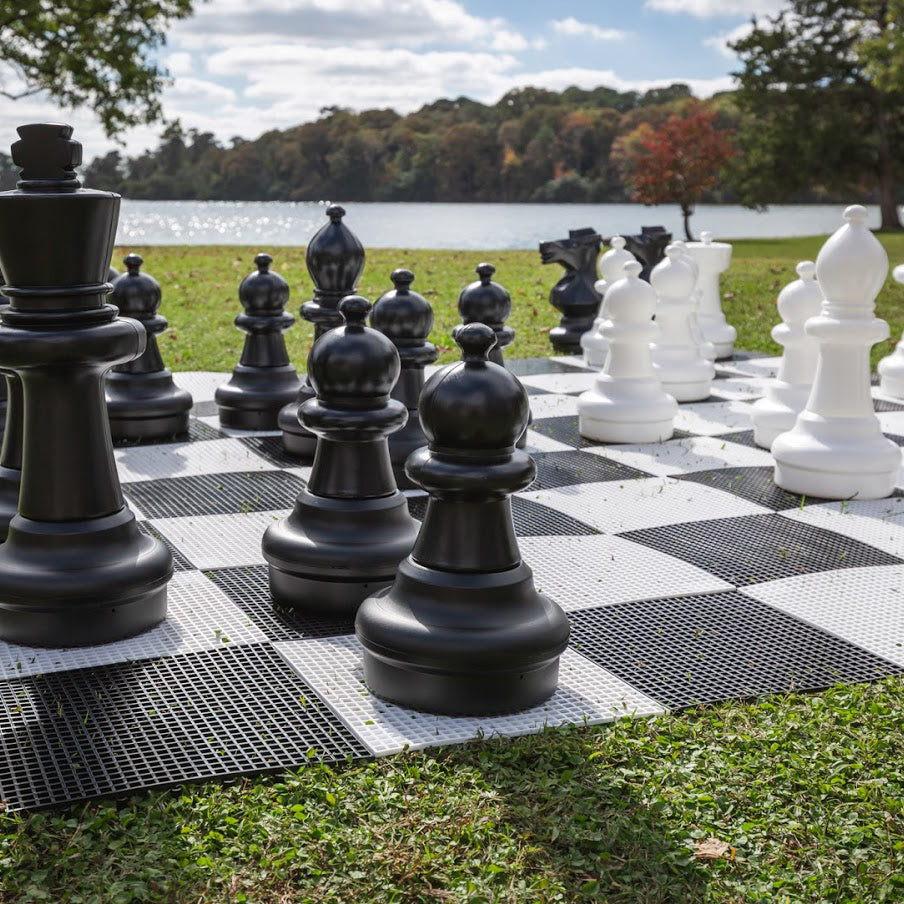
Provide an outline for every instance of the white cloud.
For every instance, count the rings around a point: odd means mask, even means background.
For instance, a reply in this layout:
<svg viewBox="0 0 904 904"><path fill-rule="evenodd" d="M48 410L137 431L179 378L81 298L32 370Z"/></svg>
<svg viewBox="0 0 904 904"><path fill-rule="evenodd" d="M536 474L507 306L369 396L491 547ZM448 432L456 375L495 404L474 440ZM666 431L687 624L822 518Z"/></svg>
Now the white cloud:
<svg viewBox="0 0 904 904"><path fill-rule="evenodd" d="M786 0L646 0L645 7L649 9L672 13L686 13L702 18L737 15L758 15L775 14L788 5Z"/></svg>
<svg viewBox="0 0 904 904"><path fill-rule="evenodd" d="M174 52L168 55L165 61L166 68L173 75L183 75L192 71L193 67L193 61L192 54L185 51Z"/></svg>
<svg viewBox="0 0 904 904"><path fill-rule="evenodd" d="M568 36L588 37L601 41L617 41L624 40L628 33L620 29L604 28L594 24L581 22L572 15L562 20L553 20L549 24L556 33Z"/></svg>
<svg viewBox="0 0 904 904"><path fill-rule="evenodd" d="M734 60L737 57L735 53L728 45L737 41L749 35L752 30L752 24L748 22L740 25L728 32L712 36L704 39L703 44L717 51L725 58Z"/></svg>

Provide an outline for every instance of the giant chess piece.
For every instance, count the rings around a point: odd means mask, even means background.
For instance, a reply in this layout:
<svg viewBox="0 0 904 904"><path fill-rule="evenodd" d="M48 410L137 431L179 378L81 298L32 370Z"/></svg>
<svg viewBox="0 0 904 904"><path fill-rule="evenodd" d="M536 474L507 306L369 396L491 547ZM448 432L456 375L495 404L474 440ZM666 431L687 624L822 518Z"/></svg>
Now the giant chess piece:
<svg viewBox="0 0 904 904"><path fill-rule="evenodd" d="M528 398L518 379L487 359L495 334L484 324L471 324L458 331L456 340L463 350L463 360L432 375L422 394L420 412L429 446L414 453L407 464L410 477L430 493L426 516L411 555L401 563L393 586L366 599L358 613L355 630L363 647L365 683L374 694L414 709L452 714L490 714L524 709L546 700L557 687L559 657L569 638L569 621L558 606L535 590L531 569L522 561L513 525L509 495L528 486L535 478L536 466L528 454L513 447L527 425Z"/></svg>
<svg viewBox="0 0 904 904"><path fill-rule="evenodd" d="M104 375L111 366L137 358L145 349L148 333L138 321L119 317L116 307L103 303L111 288L105 280L118 220L120 197L113 193L81 189L74 170L81 162L81 145L71 139L72 127L51 123L20 126L11 158L23 170L16 190L0 194L0 260L10 304L0 315L0 367L14 371L23 383L24 433L19 507L0 552L0 638L25 645L64 646L105 643L142 631L160 622L166 614L167 586L173 571L172 556L163 543L139 532L133 513L124 504L116 469L104 396Z"/></svg>
<svg viewBox="0 0 904 904"><path fill-rule="evenodd" d="M405 473L404 466L409 455L416 449L426 445L427 441L420 424L418 404L425 377L423 368L437 359L439 350L428 339L434 320L432 307L424 297L410 289L415 275L407 269L397 269L390 275L395 288L387 292L376 301L371 313L371 326L384 334L393 342L400 357L401 372L390 397L401 402L408 411L408 423L388 437L389 451L396 483L400 488L407 489L414 486Z"/></svg>
<svg viewBox="0 0 904 904"><path fill-rule="evenodd" d="M21 380L14 374L10 373L5 378L0 373L0 381L8 390L6 427L0 447L0 543L6 539L10 523L17 512L21 480L23 435L23 401Z"/></svg>
<svg viewBox="0 0 904 904"><path fill-rule="evenodd" d="M709 342L713 343L716 359L730 358L733 353L737 332L726 320L721 304L720 276L730 267L732 254L732 245L721 242L714 242L712 232L704 231L701 235L701 242L687 242L686 251L699 267L698 286L699 302L697 316L703 336Z"/></svg>
<svg viewBox="0 0 904 904"><path fill-rule="evenodd" d="M692 329L692 318L695 308L693 293L696 277L691 262L685 259L681 246L671 242L666 251L666 258L654 268L650 281L657 294L656 319L661 332L652 347L654 372L662 383L663 389L679 402L699 401L708 397L715 371L712 363L702 356Z"/></svg>
<svg viewBox="0 0 904 904"><path fill-rule="evenodd" d="M106 378L106 398L113 440L135 440L164 437L187 433L192 399L191 395L174 384L171 371L163 364L156 337L168 327L168 321L158 313L161 302L161 288L154 278L140 271L143 260L140 255L132 253L123 258L127 271L113 282L112 301L123 315L141 322L147 333L146 349L137 359L115 366Z"/></svg>
<svg viewBox="0 0 904 904"><path fill-rule="evenodd" d="M458 309L462 319L462 325L478 322L490 326L494 331L496 338L496 344L490 352L489 360L500 366L505 366L503 350L513 342L516 336L515 330L505 324L512 311L512 300L510 294L503 286L492 279L496 271L494 266L485 262L479 264L476 270L479 279L465 287L459 295ZM518 448L525 448L527 440L526 429L516 444ZM463 328L458 325L453 331L453 339L457 330ZM533 422L529 417L528 426Z"/></svg>
<svg viewBox="0 0 904 904"><path fill-rule="evenodd" d="M824 298L821 313L807 321L805 331L819 343L816 373L806 408L798 415L793 429L778 436L772 446L776 485L794 494L831 499L871 499L887 497L894 491L901 465L901 449L883 435L872 404L870 376L870 347L890 336L887 323L875 317L874 303L889 270L886 251L866 226L867 210L856 204L844 210L845 225L835 232L822 247L816 261L817 276Z"/></svg>
<svg viewBox="0 0 904 904"><path fill-rule="evenodd" d="M271 594L277 604L333 616L351 616L367 595L392 582L399 563L411 550L417 533L417 522L410 516L405 496L395 486L386 436L404 425L408 415L404 403L389 397L400 372L400 358L392 342L380 332L364 325L371 304L357 295L343 299L339 308L346 324L324 334L314 345L308 360L308 372L317 396L303 404L300 415L306 427L318 438L312 473L290 516L268 528L261 547L269 566Z"/></svg>
<svg viewBox="0 0 904 904"><path fill-rule="evenodd" d="M901 338L892 354L881 359L877 367L880 378L880 388L882 392L895 398L904 398L904 337ZM898 282L904 285L904 264L896 266L893 272L893 278Z"/></svg>
<svg viewBox="0 0 904 904"><path fill-rule="evenodd" d="M107 282L113 283L120 275L119 271L118 271L113 267L109 265L107 272Z"/></svg>
<svg viewBox="0 0 904 904"><path fill-rule="evenodd" d="M577 354L581 352L580 337L591 328L598 312L601 299L594 287L597 275L596 264L602 239L593 228L570 230L568 239L540 243L539 249L543 264L558 263L565 268L565 273L551 291L549 297L550 303L562 313L559 325L550 331L549 338L555 350L561 353Z"/></svg>
<svg viewBox="0 0 904 904"><path fill-rule="evenodd" d="M640 278L641 264L634 260L624 265L625 276L608 287L606 295L608 318L602 330L609 347L609 354L602 372L596 377L594 387L582 393L578 400L579 434L594 441L612 443L649 443L671 439L678 407L674 398L666 393L653 371L650 348L659 331L652 318L656 309L657 296L653 288Z"/></svg>
<svg viewBox="0 0 904 904"><path fill-rule="evenodd" d="M643 266L640 277L649 282L653 268L664 259L666 247L672 242L672 234L661 226L642 227L639 235L625 236L627 249Z"/></svg>
<svg viewBox="0 0 904 904"><path fill-rule="evenodd" d="M795 267L799 278L786 285L779 294L777 303L782 322L773 327L771 336L784 350L776 378L768 382L764 396L753 405L754 442L758 445L769 450L777 436L792 429L799 413L806 407L813 381L818 357L819 344L815 337L807 333L805 326L808 319L819 315L823 300L822 291L815 279L816 269L813 261L802 261Z"/></svg>
<svg viewBox="0 0 904 904"><path fill-rule="evenodd" d="M682 240L676 240L670 244L680 249L681 257L691 268L694 274L694 288L691 294L693 309L689 317L689 325L692 336L701 356L708 361L715 362L716 358L716 349L712 342L705 339L698 317L700 307L699 268L697 262L687 251L687 243Z"/></svg>
<svg viewBox="0 0 904 904"><path fill-rule="evenodd" d="M625 249L626 239L621 236L613 236L610 241L610 250L601 256L598 266L600 278L595 284L595 289L601 298L598 314L591 329L582 336L580 341L585 362L588 366L601 368L605 363L608 352L608 342L601 331L607 319L605 295L610 285L623 278L625 264L637 259Z"/></svg>
<svg viewBox="0 0 904 904"><path fill-rule="evenodd" d="M284 310L289 297L289 286L284 278L270 269L272 256L260 252L254 259L258 269L242 280L238 291L243 310L235 319L235 325L247 334L240 362L233 370L231 380L217 388L215 395L221 424L225 427L260 431L277 429L280 410L297 398L300 385L296 371L290 362L283 334L294 322L294 317Z"/></svg>
<svg viewBox="0 0 904 904"><path fill-rule="evenodd" d="M328 331L342 325L343 321L337 309L342 298L353 293L364 268L365 252L360 242L342 221L346 211L339 205L330 205L326 212L330 221L314 235L306 249L306 265L315 287L313 300L305 303L301 309L301 317L315 324L315 341ZM307 375L299 388L296 399L288 404L280 411L278 423L283 433L283 443L286 451L295 456L310 459L314 454L318 440L300 421L300 408L305 402L315 397L316 393Z"/></svg>

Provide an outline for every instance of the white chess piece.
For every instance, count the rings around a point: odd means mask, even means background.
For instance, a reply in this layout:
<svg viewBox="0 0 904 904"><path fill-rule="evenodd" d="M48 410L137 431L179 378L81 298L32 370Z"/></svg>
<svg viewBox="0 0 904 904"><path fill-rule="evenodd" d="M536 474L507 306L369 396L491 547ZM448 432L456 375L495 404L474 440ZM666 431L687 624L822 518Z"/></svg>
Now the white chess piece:
<svg viewBox="0 0 904 904"><path fill-rule="evenodd" d="M699 298L698 320L704 338L713 344L717 360L732 356L737 334L735 328L728 324L721 306L720 276L730 267L732 252L732 245L721 242L714 242L712 232L703 231L700 242L691 242L687 244L687 253L697 263L699 270L698 284Z"/></svg>
<svg viewBox="0 0 904 904"><path fill-rule="evenodd" d="M608 350L608 343L602 333L602 327L606 319L605 306L605 295L610 285L622 278L624 265L637 259L625 249L626 240L621 236L613 236L610 242L610 250L602 255L598 263L598 271L601 278L595 284L595 289L601 298L599 313L591 329L583 334L580 341L583 351L584 362L592 367L602 367L605 363Z"/></svg>
<svg viewBox="0 0 904 904"><path fill-rule="evenodd" d="M799 278L786 285L779 294L777 303L782 322L773 327L771 334L773 339L784 348L782 359L776 378L768 383L764 397L753 405L754 440L758 446L769 449L777 436L792 429L798 415L806 406L814 378L819 347L817 340L805 331L805 322L819 314L823 301L822 291L815 279L816 265L811 261L802 261L796 267Z"/></svg>
<svg viewBox="0 0 904 904"><path fill-rule="evenodd" d="M715 372L712 362L702 356L692 331L692 318L695 308L693 295L696 279L692 264L683 251L680 243L671 243L666 250L666 258L652 270L651 283L657 295L656 320L660 328L659 338L652 345L654 371L659 378L665 390L680 402L698 401L708 397Z"/></svg>
<svg viewBox="0 0 904 904"><path fill-rule="evenodd" d="M880 378L880 388L882 392L895 398L904 398L904 337L901 338L892 354L881 359L877 367ZM904 264L900 264L893 271L893 278L898 282L904 284Z"/></svg>
<svg viewBox="0 0 904 904"><path fill-rule="evenodd" d="M688 252L688 244L682 240L676 240L672 243L680 248L683 258L693 268L695 281L694 289L691 295L694 305L694 309L690 316L690 330L701 356L712 363L716 360L716 350L714 345L705 338L701 328L698 316L700 301L700 295L699 282L700 272L697 262Z"/></svg>
<svg viewBox="0 0 904 904"><path fill-rule="evenodd" d="M776 485L795 494L830 499L881 499L893 493L901 465L901 450L883 435L871 401L869 348L890 335L887 323L875 317L875 300L884 283L888 270L888 254L866 226L867 210L855 204L844 211L845 225L835 232L823 246L816 260L816 273L824 298L821 313L807 321L805 331L819 342L816 373L808 402L790 431L777 436L772 446Z"/></svg>
<svg viewBox="0 0 904 904"><path fill-rule="evenodd" d="M609 345L609 352L603 371L596 377L594 387L582 393L578 401L580 435L596 441L615 443L643 443L667 440L673 435L673 423L678 407L674 398L666 393L653 371L650 342L660 331L652 319L657 301L655 289L638 277L643 267L636 259L624 264L624 277L609 286L606 297L608 318L603 327L603 334Z"/></svg>

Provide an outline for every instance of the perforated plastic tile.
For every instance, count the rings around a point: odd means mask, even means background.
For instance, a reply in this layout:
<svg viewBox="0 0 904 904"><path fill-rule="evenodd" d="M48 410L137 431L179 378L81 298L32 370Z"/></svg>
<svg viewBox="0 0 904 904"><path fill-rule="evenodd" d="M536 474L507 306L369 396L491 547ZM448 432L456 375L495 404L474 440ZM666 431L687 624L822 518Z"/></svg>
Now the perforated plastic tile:
<svg viewBox="0 0 904 904"><path fill-rule="evenodd" d="M746 359L735 356L731 361L726 362L727 368L739 373L759 377L774 378L781 363L781 356L769 357L754 357Z"/></svg>
<svg viewBox="0 0 904 904"><path fill-rule="evenodd" d="M604 532L612 533L709 518L713 519L761 513L767 509L742 499L703 486L677 481L671 478L650 477L620 482L590 483L536 491L529 490L520 496L572 516Z"/></svg>
<svg viewBox="0 0 904 904"><path fill-rule="evenodd" d="M280 436L279 431L273 430L267 431L255 430L251 430L229 427L220 425L218 415L211 415L198 418L200 421L209 426L217 429L223 437L240 438L248 436Z"/></svg>
<svg viewBox="0 0 904 904"><path fill-rule="evenodd" d="M182 477L130 483L125 486L126 496L140 506L146 518L165 518L192 515L206 515L240 513L252 511L267 511L291 506L299 492L304 488L304 482L295 475L284 471L254 471L250 472L232 472Z"/></svg>
<svg viewBox="0 0 904 904"><path fill-rule="evenodd" d="M660 596L710 592L731 589L730 584L692 565L644 546L610 535L527 538L519 539L522 558L533 570L537 589L556 601L566 612L620 602L648 599Z"/></svg>
<svg viewBox="0 0 904 904"><path fill-rule="evenodd" d="M675 428L691 434L704 435L716 435L748 429L752 427L751 414L752 406L749 402L735 401L726 402L707 402L681 404L675 420Z"/></svg>
<svg viewBox="0 0 904 904"><path fill-rule="evenodd" d="M195 516L156 520L151 523L157 530L181 551L194 567L202 570L237 566L261 564L265 562L261 549L263 534L268 526L288 515L291 509L266 512L252 512L230 515Z"/></svg>
<svg viewBox="0 0 904 904"><path fill-rule="evenodd" d="M729 468L694 472L678 476L677 479L695 482L731 493L776 511L810 505L820 501L790 493L776 486L774 479L774 466L759 467ZM738 450L744 447L735 446Z"/></svg>
<svg viewBox="0 0 904 904"><path fill-rule="evenodd" d="M519 377L547 374L574 373L586 370L580 358L568 356L567 357L511 359L506 360L506 367L513 374Z"/></svg>
<svg viewBox="0 0 904 904"><path fill-rule="evenodd" d="M650 476L646 473L622 463L599 456L576 450L564 452L556 452L536 455L537 477L530 489L537 490L582 483L627 480Z"/></svg>
<svg viewBox="0 0 904 904"><path fill-rule="evenodd" d="M883 413L890 412L904 412L904 404L898 401L887 398L873 398L873 406L875 411Z"/></svg>
<svg viewBox="0 0 904 904"><path fill-rule="evenodd" d="M585 391L593 387L596 376L596 372L578 372L576 373L549 373L533 376L526 376L521 378L524 385L531 386L549 393L576 393Z"/></svg>
<svg viewBox="0 0 904 904"><path fill-rule="evenodd" d="M330 762L366 755L365 750L268 643L234 647L10 681L0 685L0 794L10 810L47 806L190 781L250 774L306 765L311 759Z"/></svg>
<svg viewBox="0 0 904 904"><path fill-rule="evenodd" d="M206 442L134 447L116 449L115 454L120 480L124 483L171 477L176 477L237 471L276 470L275 466L242 444L240 440L227 438Z"/></svg>
<svg viewBox="0 0 904 904"><path fill-rule="evenodd" d="M897 410L891 411L881 411L876 414L883 432L898 435L904 435L904 411Z"/></svg>
<svg viewBox="0 0 904 904"><path fill-rule="evenodd" d="M644 544L687 561L737 586L773 580L805 573L863 566L898 564L901 560L879 549L830 531L794 521L777 514L669 524L622 534L625 539Z"/></svg>
<svg viewBox="0 0 904 904"><path fill-rule="evenodd" d="M197 571L176 573L168 588L168 616L162 624L139 635L117 642L95 646L63 649L35 648L0 642L0 680L158 657L215 648L228 644L258 643L266 640L265 635L253 625L247 614L233 604L221 590Z"/></svg>
<svg viewBox="0 0 904 904"><path fill-rule="evenodd" d="M546 703L521 713L485 718L439 716L403 709L371 695L364 684L360 645L354 636L276 644L276 648L356 736L377 756L399 751L462 742L478 737L513 736L538 732L546 727L568 723L589 724L611 721L619 717L658 714L663 710L656 703L573 651L566 651L561 660L559 689Z"/></svg>
<svg viewBox="0 0 904 904"><path fill-rule="evenodd" d="M904 558L904 497L900 494L886 499L821 503L798 510L790 510L782 513L785 518L798 522L829 530L864 543L898 557Z"/></svg>
<svg viewBox="0 0 904 904"><path fill-rule="evenodd" d="M536 418L531 426L531 432L541 435L571 448L584 448L594 445L598 445L598 442L585 439L579 432L579 420L577 415Z"/></svg>
<svg viewBox="0 0 904 904"><path fill-rule="evenodd" d="M720 375L721 379L713 383L711 393L712 397L728 400L754 400L764 396L769 380L753 377L746 378L726 375Z"/></svg>
<svg viewBox="0 0 904 904"><path fill-rule="evenodd" d="M275 466L287 468L300 466L304 464L303 460L288 453L283 445L282 434L265 435L245 436L239 441Z"/></svg>
<svg viewBox="0 0 904 904"><path fill-rule="evenodd" d="M213 426L219 426L218 412L219 410L217 403L212 400L198 401L196 400L192 409L192 415L197 418L201 419L205 419L209 417L213 417L218 420Z"/></svg>
<svg viewBox="0 0 904 904"><path fill-rule="evenodd" d="M558 393L544 393L531 396L530 401L531 413L535 419L562 416L575 416L578 412L578 404L576 396Z"/></svg>
<svg viewBox="0 0 904 904"><path fill-rule="evenodd" d="M582 355L555 355L545 360L556 363L572 369L595 372L600 369L596 367L588 366L584 360ZM537 372L554 372L551 368ZM543 360L541 359L532 359L535 360Z"/></svg>
<svg viewBox="0 0 904 904"><path fill-rule="evenodd" d="M196 372L177 372L172 375L176 385L190 393L196 406L200 403L214 400L216 389L231 378L229 373L194 371Z"/></svg>
<svg viewBox="0 0 904 904"><path fill-rule="evenodd" d="M749 448L733 443L726 442L727 437L702 436L669 440L661 443L601 446L588 448L585 453L599 455L658 476L671 476L701 470L709 470L718 468L772 466L774 461L769 453L756 447Z"/></svg>
<svg viewBox="0 0 904 904"><path fill-rule="evenodd" d="M746 698L767 694L814 690L840 683L874 680L899 671L886 661L737 591L721 593L621 604L571 613L571 646L579 652L668 708Z"/></svg>
<svg viewBox="0 0 904 904"><path fill-rule="evenodd" d="M904 669L904 566L895 566L871 567L805 575L757 585L746 589L746 594L886 659Z"/></svg>
<svg viewBox="0 0 904 904"><path fill-rule="evenodd" d="M170 552L173 558L174 572L187 571L194 570L194 566L188 560L172 543L151 525L147 522L143 521L139 521L137 526L140 531L145 534L153 537L166 545Z"/></svg>
<svg viewBox="0 0 904 904"><path fill-rule="evenodd" d="M118 449L153 446L180 444L218 439L224 438L224 434L214 425L209 425L200 419L193 417L189 419L189 427L187 432L166 437L141 440L114 440L114 447Z"/></svg>
<svg viewBox="0 0 904 904"><path fill-rule="evenodd" d="M754 429L720 434L718 438L723 442L741 445L754 449L758 449L769 455L768 451L757 445L754 440Z"/></svg>
<svg viewBox="0 0 904 904"><path fill-rule="evenodd" d="M566 443L560 442L542 434L529 429L527 432L527 441L525 451L532 454L559 451L567 451L574 448Z"/></svg>
<svg viewBox="0 0 904 904"><path fill-rule="evenodd" d="M269 588L268 569L266 565L221 569L206 572L206 576L237 606L243 611L254 625L271 641L282 641L295 640L307 637L321 637L354 633L354 620L330 620L303 613L297 610L274 607Z"/></svg>
<svg viewBox="0 0 904 904"><path fill-rule="evenodd" d="M511 497L513 521L517 537L571 535L589 535L599 533L596 529L586 523L543 505L519 496ZM426 495L408 496L409 511L417 520L423 520L427 506Z"/></svg>

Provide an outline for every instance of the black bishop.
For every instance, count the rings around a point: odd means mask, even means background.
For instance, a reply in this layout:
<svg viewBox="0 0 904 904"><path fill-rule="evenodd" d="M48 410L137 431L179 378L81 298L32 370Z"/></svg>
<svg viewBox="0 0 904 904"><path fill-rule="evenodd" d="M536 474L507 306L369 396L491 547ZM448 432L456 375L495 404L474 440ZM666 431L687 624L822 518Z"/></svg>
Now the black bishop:
<svg viewBox="0 0 904 904"><path fill-rule="evenodd" d="M338 306L346 324L328 332L315 342L308 360L308 373L317 397L302 404L300 416L306 428L318 437L312 472L306 489L298 496L292 515L268 528L261 547L269 568L271 593L276 604L339 617L353 615L366 595L392 582L399 562L410 552L417 532L417 522L410 516L406 499L394 482L386 435L402 427L408 415L404 404L389 397L400 371L399 355L387 336L364 325L371 303L358 296L348 296Z"/></svg>
<svg viewBox="0 0 904 904"><path fill-rule="evenodd" d="M418 404L425 378L424 367L438 359L438 349L428 339L434 320L433 310L429 302L420 294L411 290L415 275L407 269L397 269L390 275L395 288L382 295L375 303L371 315L371 325L389 338L395 345L401 361L401 373L391 396L404 404L408 411L408 421L402 428L389 436L389 449L394 473L398 486L406 489L414 486L405 473L405 462L412 451L425 445L427 441L420 424Z"/></svg>
<svg viewBox="0 0 904 904"><path fill-rule="evenodd" d="M257 270L244 278L239 287L239 298L244 310L235 319L236 326L247 334L240 362L233 370L231 379L217 389L215 396L221 424L226 427L250 430L273 430L277 429L280 410L297 398L300 386L297 374L290 362L283 333L294 323L294 317L284 310L290 295L288 283L281 275L271 270L272 256L266 253L259 253L255 258Z"/></svg>
<svg viewBox="0 0 904 904"><path fill-rule="evenodd" d="M529 708L549 697L557 687L559 657L568 642L569 622L559 606L535 590L531 569L522 561L512 519L510 494L527 487L535 478L536 466L528 454L514 447L527 425L528 398L520 382L503 368L486 360L495 340L493 329L483 324L471 324L459 330L456 337L464 359L435 373L421 395L420 416L429 445L413 454L407 464L408 476L430 494L426 515L413 551L400 565L394 585L364 600L356 618L356 633L364 649L364 677L374 694L415 709L451 714L492 714Z"/></svg>

